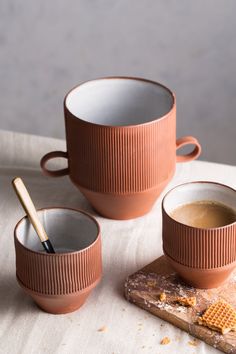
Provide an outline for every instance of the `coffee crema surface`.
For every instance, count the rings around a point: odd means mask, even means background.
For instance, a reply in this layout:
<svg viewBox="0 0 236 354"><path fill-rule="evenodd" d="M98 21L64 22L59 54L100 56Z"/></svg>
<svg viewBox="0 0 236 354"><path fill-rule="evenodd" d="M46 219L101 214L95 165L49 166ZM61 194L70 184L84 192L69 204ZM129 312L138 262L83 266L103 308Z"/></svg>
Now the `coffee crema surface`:
<svg viewBox="0 0 236 354"><path fill-rule="evenodd" d="M190 203L185 204L178 207L171 212L170 216L177 221L190 226L200 228L213 228L220 227L231 224L236 221L236 211L225 205L214 201L203 200L201 201L197 201Z"/></svg>

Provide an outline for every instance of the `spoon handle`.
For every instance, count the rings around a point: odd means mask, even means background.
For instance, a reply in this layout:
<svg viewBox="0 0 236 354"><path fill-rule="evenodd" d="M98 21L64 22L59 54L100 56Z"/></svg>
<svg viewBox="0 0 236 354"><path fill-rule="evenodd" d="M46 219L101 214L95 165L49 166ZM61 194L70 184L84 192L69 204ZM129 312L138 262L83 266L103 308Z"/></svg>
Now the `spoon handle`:
<svg viewBox="0 0 236 354"><path fill-rule="evenodd" d="M55 252L49 239L45 230L38 217L37 212L30 196L21 178L17 177L13 179L12 183L18 197L23 207L31 222L47 253L55 253Z"/></svg>

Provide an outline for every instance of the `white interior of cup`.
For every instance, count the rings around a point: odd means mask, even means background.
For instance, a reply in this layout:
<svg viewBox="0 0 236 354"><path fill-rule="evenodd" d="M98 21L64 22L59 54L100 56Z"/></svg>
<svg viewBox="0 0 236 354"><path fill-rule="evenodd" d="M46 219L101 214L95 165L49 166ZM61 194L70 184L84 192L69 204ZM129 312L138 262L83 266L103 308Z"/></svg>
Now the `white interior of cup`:
<svg viewBox="0 0 236 354"><path fill-rule="evenodd" d="M67 96L65 102L67 108L73 115L85 121L102 125L113 126L118 126L135 125L145 123L161 117L168 113L173 108L174 99L172 93L166 88L158 84L144 80L127 78L106 78L87 82L73 89Z"/></svg>
<svg viewBox="0 0 236 354"><path fill-rule="evenodd" d="M44 227L49 238L54 248L57 253L62 253L79 251L91 245L97 238L99 233L99 229L96 221L89 216L79 211L68 209L53 208L51 209L38 210L38 214L39 218ZM34 251L40 252L44 250L42 245L34 229L28 219L29 218L24 218L18 225L16 229L16 236L21 244Z"/></svg>
<svg viewBox="0 0 236 354"><path fill-rule="evenodd" d="M225 205L235 210L236 210L236 191L233 189L224 185L215 183L207 182L194 182L180 185L176 187L167 193L163 200L163 207L168 215L179 206L193 202L200 201L211 201L220 203Z"/></svg>

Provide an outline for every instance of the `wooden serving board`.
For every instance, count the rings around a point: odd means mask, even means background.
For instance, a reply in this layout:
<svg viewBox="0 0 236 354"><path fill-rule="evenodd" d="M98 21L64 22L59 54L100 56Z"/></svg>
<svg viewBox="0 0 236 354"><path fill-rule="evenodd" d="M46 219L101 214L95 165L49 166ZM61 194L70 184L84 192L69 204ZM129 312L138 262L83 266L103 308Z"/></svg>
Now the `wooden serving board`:
<svg viewBox="0 0 236 354"><path fill-rule="evenodd" d="M236 332L230 332L224 335L197 324L196 319L209 305L215 302L219 299L224 299L236 308L236 270L231 276L227 283L218 288L208 290L192 288L183 283L168 263L165 257L163 256L128 277L125 283L125 296L127 300L157 316L162 319L167 321L196 337L204 341L208 344L226 353L236 354ZM197 301L196 307L185 307L173 302L168 303L168 299L175 296L188 297L195 296ZM167 302L161 302L158 297L163 291L167 296Z"/></svg>

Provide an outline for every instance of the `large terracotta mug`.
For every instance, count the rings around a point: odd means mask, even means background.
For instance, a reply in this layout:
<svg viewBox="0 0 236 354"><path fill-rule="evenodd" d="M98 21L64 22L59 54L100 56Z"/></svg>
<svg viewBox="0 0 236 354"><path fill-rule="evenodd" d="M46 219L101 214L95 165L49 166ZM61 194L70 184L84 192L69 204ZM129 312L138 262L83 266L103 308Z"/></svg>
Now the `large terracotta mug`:
<svg viewBox="0 0 236 354"><path fill-rule="evenodd" d="M175 95L166 87L158 83L144 79L124 77L113 77L88 81L72 89L65 97L64 104L67 152L56 151L46 154L41 161L41 166L45 174L53 177L69 175L72 181L100 214L106 217L116 219L128 219L140 216L148 212L152 207L157 198L172 177L175 171L176 162L183 162L192 160L198 157L201 151L201 147L196 139L190 136L176 140L176 104ZM46 166L46 161L58 157L64 157L68 159L68 168L55 171L49 170ZM195 145L194 151L186 155L176 156L177 149L188 144Z"/></svg>

